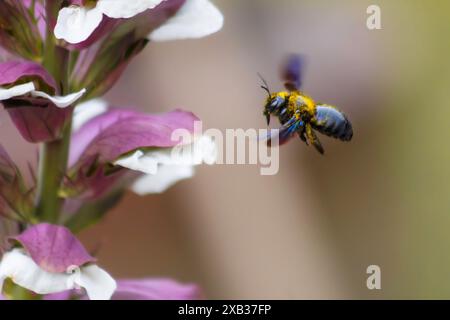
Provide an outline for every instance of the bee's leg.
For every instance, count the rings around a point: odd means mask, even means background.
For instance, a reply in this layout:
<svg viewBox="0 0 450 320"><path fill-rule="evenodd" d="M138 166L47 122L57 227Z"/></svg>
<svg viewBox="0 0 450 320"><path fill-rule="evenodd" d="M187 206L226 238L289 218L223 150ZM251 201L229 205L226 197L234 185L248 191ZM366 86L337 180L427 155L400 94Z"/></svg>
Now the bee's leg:
<svg viewBox="0 0 450 320"><path fill-rule="evenodd" d="M324 154L324 150L322 146L320 141L313 130L310 124L306 124L305 130L306 132L306 137L310 144L312 144L320 154Z"/></svg>
<svg viewBox="0 0 450 320"><path fill-rule="evenodd" d="M265 111L264 114L266 116L267 126L271 125L270 124L271 117L269 112L267 111Z"/></svg>
<svg viewBox="0 0 450 320"><path fill-rule="evenodd" d="M297 132L298 135L303 142L305 142L306 145L308 145L308 142L305 135L305 126L302 126Z"/></svg>
<svg viewBox="0 0 450 320"><path fill-rule="evenodd" d="M268 104L264 107L264 111L263 114L266 118L267 126L271 125L270 124L271 114L272 111L270 107L270 104Z"/></svg>

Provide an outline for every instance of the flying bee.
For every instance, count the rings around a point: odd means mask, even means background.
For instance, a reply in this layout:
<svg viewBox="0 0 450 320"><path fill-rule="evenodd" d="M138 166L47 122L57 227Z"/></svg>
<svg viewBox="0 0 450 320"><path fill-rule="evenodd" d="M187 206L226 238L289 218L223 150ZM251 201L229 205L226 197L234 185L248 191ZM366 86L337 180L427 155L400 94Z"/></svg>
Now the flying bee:
<svg viewBox="0 0 450 320"><path fill-rule="evenodd" d="M302 60L300 56L296 55L292 55L287 60L282 69L282 78L284 79L286 91L272 93L269 88L266 81L261 77L264 85L260 86L267 92L268 96L264 109L264 114L267 120L267 125L270 125L271 116L277 116L282 126L278 132L280 146L285 143L296 134L308 145L313 145L319 153L323 154L324 150L315 132L315 130L325 135L345 141L351 141L353 134L352 125L345 115L332 105L317 103L310 97L300 91L301 83ZM270 146L272 137L268 137L267 142Z"/></svg>

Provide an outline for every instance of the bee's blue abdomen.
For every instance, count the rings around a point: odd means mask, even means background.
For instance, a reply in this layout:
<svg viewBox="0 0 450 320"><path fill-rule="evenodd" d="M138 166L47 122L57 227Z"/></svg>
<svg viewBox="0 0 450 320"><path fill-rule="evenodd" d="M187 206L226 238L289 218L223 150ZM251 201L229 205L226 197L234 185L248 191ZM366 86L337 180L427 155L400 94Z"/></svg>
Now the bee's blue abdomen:
<svg viewBox="0 0 450 320"><path fill-rule="evenodd" d="M345 115L333 107L325 105L316 105L316 112L313 127L320 132L326 135L337 138L346 141L350 141L353 135L352 125L345 116Z"/></svg>

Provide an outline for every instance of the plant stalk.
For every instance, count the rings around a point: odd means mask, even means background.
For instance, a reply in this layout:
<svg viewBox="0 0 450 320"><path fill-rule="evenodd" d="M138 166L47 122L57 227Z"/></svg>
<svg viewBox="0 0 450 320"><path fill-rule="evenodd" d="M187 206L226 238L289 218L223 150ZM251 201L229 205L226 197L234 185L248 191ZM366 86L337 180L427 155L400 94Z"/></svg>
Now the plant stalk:
<svg viewBox="0 0 450 320"><path fill-rule="evenodd" d="M65 126L62 139L49 142L41 145L38 181L38 187L36 213L40 220L51 223L57 223L59 219L61 208L63 202L58 193L67 168L68 155L70 142L71 124L70 120Z"/></svg>
<svg viewBox="0 0 450 320"><path fill-rule="evenodd" d="M67 121L64 126L61 138L41 145L40 152L37 195L35 211L35 215L41 221L52 223L57 223L59 218L63 201L58 195L60 187L66 173L69 149L71 130L72 115L70 114ZM43 64L46 69L54 78L59 87L57 94L64 95L68 93L69 87L69 64L70 56L69 51L64 48L58 46L52 31L48 27L45 46L44 59ZM58 1L53 1L46 0L46 8L48 17L52 17L55 13Z"/></svg>

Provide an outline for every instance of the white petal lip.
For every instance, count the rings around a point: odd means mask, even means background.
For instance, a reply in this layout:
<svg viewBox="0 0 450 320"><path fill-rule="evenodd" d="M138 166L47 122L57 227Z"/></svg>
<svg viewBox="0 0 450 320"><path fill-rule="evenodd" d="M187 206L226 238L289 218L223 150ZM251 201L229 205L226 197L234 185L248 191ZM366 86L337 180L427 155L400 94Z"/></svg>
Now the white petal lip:
<svg viewBox="0 0 450 320"><path fill-rule="evenodd" d="M69 43L74 44L80 43L88 39L91 34L95 31L100 24L103 18L103 14L97 7L90 9L86 9L85 7L75 6L70 6L61 9L59 12L56 25L54 30L54 34L57 39L62 39Z"/></svg>
<svg viewBox="0 0 450 320"><path fill-rule="evenodd" d="M115 281L107 272L100 268L96 265L89 265L81 268L81 274L79 280L76 284L85 289L88 296L90 300L110 300L113 294L117 290L117 285Z"/></svg>
<svg viewBox="0 0 450 320"><path fill-rule="evenodd" d="M130 18L149 9L155 8L155 7L165 0L98 0L96 7L97 9L107 16L111 18Z"/></svg>
<svg viewBox="0 0 450 320"><path fill-rule="evenodd" d="M146 174L156 174L158 169L159 156L165 155L166 151L156 151L150 154L151 153L145 154L142 150L137 150L131 154L120 158L113 164L120 166L136 171L142 172Z"/></svg>
<svg viewBox="0 0 450 320"><path fill-rule="evenodd" d="M93 9L77 6L70 6L60 10L54 32L56 39L62 39L71 44L78 44L88 39L101 23L103 19L103 14L111 18L130 18L147 10L152 9L165 0L98 0L96 5ZM177 13L149 35L149 39L153 41L163 41L204 37L218 31L222 28L224 19L220 11L208 0L187 0Z"/></svg>
<svg viewBox="0 0 450 320"><path fill-rule="evenodd" d="M194 174L194 166L199 165L202 163L213 164L217 158L217 148L212 138L208 136L202 136L194 140L194 144L185 145L177 147L155 150L146 152L138 150L127 156L121 158L113 164L144 173L141 177L137 178L131 187L134 192L140 195L155 193L161 193L179 181L192 177Z"/></svg>
<svg viewBox="0 0 450 320"><path fill-rule="evenodd" d="M15 249L5 253L0 264L0 293L2 290L4 279L10 278L15 284L39 294L48 294L61 292L72 289L78 286L85 288L88 297L92 300L109 300L116 289L116 282L109 274L95 265L88 265L80 268L78 273L51 273L42 269L21 249Z"/></svg>
<svg viewBox="0 0 450 320"><path fill-rule="evenodd" d="M94 99L80 104L75 108L74 113L72 127L72 131L74 132L81 128L83 125L95 117L107 111L108 109L108 104L105 100L101 99Z"/></svg>
<svg viewBox="0 0 450 320"><path fill-rule="evenodd" d="M49 100L58 107L61 108L65 108L71 105L81 98L86 92L86 89L83 89L78 92L74 93L64 96L51 96L43 92L39 91L35 91L31 92L31 95L35 97L39 97L44 98Z"/></svg>
<svg viewBox="0 0 450 320"><path fill-rule="evenodd" d="M196 140L192 144L177 146L173 148L163 148L146 152L138 150L129 155L119 158L114 164L133 170L142 172L142 173L155 175L158 171L158 167L161 165L175 165L188 166L199 165L203 162L208 164L212 164L216 161L217 152L214 141L208 136L202 136Z"/></svg>
<svg viewBox="0 0 450 320"><path fill-rule="evenodd" d="M33 82L22 84L9 88L0 88L0 101L9 99L20 96L30 95L33 97L38 97L43 98L49 100L59 108L65 108L71 105L81 98L86 92L86 89L83 89L78 92L74 93L64 96L51 96L44 92L35 90Z"/></svg>
<svg viewBox="0 0 450 320"><path fill-rule="evenodd" d="M101 23L103 19L103 14L111 18L130 18L149 9L154 8L165 0L98 0L96 6L90 9L75 5L63 8L59 12L56 25L54 30L54 34L57 39L62 39L71 44L78 44L88 39Z"/></svg>
<svg viewBox="0 0 450 320"><path fill-rule="evenodd" d="M181 165L177 166L173 165L164 165L159 168L157 173L153 175L149 174L143 175L135 180L130 189L137 194L143 196L149 194L162 193L175 184L180 181L190 178L194 176L194 166L185 166Z"/></svg>
<svg viewBox="0 0 450 320"><path fill-rule="evenodd" d="M222 28L224 20L223 16L219 10L208 0L186 0L186 1L177 13L149 35L149 39L153 41L164 41L205 37L218 31Z"/></svg>
<svg viewBox="0 0 450 320"><path fill-rule="evenodd" d="M35 86L34 86L33 82L23 84L19 85L6 89L4 88L0 88L0 101L5 100L7 100L11 98L28 94L35 90Z"/></svg>

